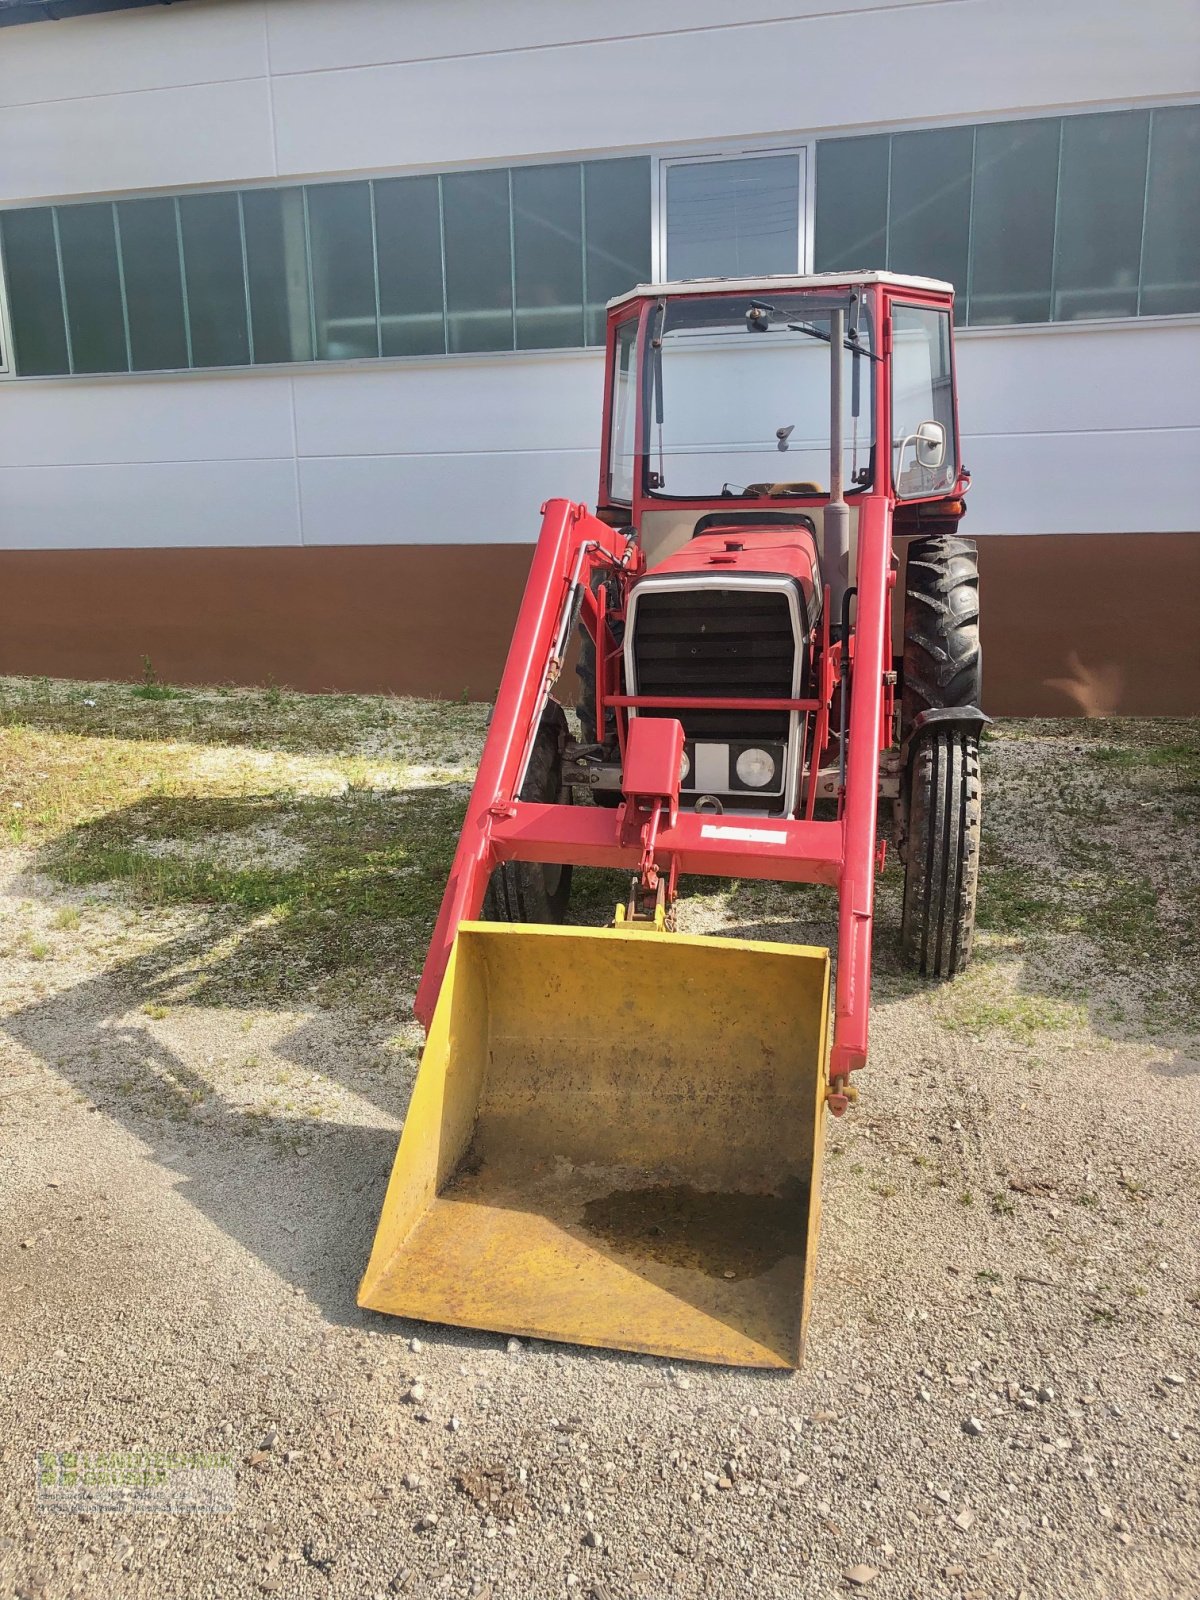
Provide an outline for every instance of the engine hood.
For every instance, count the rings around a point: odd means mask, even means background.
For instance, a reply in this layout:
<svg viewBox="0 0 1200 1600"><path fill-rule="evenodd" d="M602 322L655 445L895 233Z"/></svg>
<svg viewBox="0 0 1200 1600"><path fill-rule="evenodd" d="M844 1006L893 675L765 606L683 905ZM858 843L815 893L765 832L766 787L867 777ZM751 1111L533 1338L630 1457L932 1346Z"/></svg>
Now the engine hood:
<svg viewBox="0 0 1200 1600"><path fill-rule="evenodd" d="M676 587L683 578L707 580L728 579L732 584L740 577L778 577L790 580L799 587L806 626L811 627L820 615L822 591L816 541L810 530L800 527L784 529L746 524L701 534L636 580L635 589L665 581Z"/></svg>

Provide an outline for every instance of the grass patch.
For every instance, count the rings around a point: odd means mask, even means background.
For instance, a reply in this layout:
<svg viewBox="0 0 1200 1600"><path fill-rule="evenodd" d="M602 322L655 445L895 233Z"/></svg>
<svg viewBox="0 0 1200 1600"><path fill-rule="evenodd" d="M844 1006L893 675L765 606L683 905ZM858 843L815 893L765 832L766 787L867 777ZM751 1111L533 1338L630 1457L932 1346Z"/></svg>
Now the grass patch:
<svg viewBox="0 0 1200 1600"><path fill-rule="evenodd" d="M271 682L262 690L221 687L196 689L165 685L144 675L141 683L79 683L65 680L0 678L0 726L125 741L178 741L302 753L347 753L369 750L382 757L414 763L455 766L476 761L488 708L481 703L423 701L400 697L296 693Z"/></svg>
<svg viewBox="0 0 1200 1600"><path fill-rule="evenodd" d="M1179 739L1161 743L1145 744L1108 744L1099 746L1087 752L1089 760L1102 768L1136 772L1163 773L1175 788L1195 790L1200 783L1200 739Z"/></svg>
<svg viewBox="0 0 1200 1600"><path fill-rule="evenodd" d="M415 982L452 858L466 798L456 789L422 789L409 800L385 794L350 792L334 797L218 798L157 796L89 821L47 844L38 861L42 871L72 887L117 883L139 904L158 907L207 906L231 915L207 955L193 962L178 997L191 1000L281 1000L306 996L332 1003L381 987L394 994ZM225 856L252 825L269 826L274 840L304 846L297 857L253 848ZM165 841L178 848L165 852L153 848Z"/></svg>

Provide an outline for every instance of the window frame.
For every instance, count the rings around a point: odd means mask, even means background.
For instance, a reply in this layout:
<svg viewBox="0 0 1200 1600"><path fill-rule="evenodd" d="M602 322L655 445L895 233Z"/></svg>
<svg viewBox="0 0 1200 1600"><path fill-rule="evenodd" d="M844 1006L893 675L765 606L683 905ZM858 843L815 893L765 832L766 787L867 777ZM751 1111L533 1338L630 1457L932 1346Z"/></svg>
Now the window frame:
<svg viewBox="0 0 1200 1600"><path fill-rule="evenodd" d="M887 388L888 456L887 482L898 505L913 505L946 498L962 475L962 453L957 398L956 339L959 331L954 324L952 308L917 296L908 291L899 290L888 295L886 313L888 328L887 338L892 354ZM895 346L894 319L897 311L907 311L943 317L945 327L950 421L947 433L947 457L951 457L954 470L948 484L910 494L901 492L900 480L903 475L903 457L897 458L895 402ZM878 450L875 464L878 470Z"/></svg>
<svg viewBox="0 0 1200 1600"><path fill-rule="evenodd" d="M789 155L798 157L801 189L797 223L797 276L811 271L813 245L815 153L816 139L791 137L787 142L774 144L755 143L708 147L701 152L655 157L652 173L652 191L658 203L652 209L654 282L669 282L667 263L668 211L667 188L670 169L683 166L723 163Z"/></svg>
<svg viewBox="0 0 1200 1600"><path fill-rule="evenodd" d="M0 248L0 382L16 377L13 359L14 348L13 336L9 314L9 303L3 250Z"/></svg>

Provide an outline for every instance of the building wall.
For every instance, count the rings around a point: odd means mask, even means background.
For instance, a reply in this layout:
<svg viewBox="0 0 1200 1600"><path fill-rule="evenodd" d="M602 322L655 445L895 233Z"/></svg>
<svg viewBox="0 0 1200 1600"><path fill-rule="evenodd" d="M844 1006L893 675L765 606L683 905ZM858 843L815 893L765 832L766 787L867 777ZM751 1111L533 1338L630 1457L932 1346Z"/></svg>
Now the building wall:
<svg viewBox="0 0 1200 1600"><path fill-rule="evenodd" d="M188 0L188 4L0 30L0 205L201 186L394 173L571 156L723 149L785 138L1173 101L1197 94L1200 12L1160 0L1132 9L1122 0L891 0L738 0L516 0ZM396 635L413 627L403 604L370 622L336 609L367 571L418 574L429 631L418 652L397 646L389 688L488 693L540 502L552 494L594 499L602 358L592 350L342 363L232 372L0 381L0 661L7 670L101 670L130 675L161 630L155 565L126 551L270 549L250 570L219 556L175 570L215 575L179 675L224 678L258 670L263 607L274 590L282 621L269 637L318 628L320 672L266 665L280 680L374 688ZM960 331L959 382L965 458L974 475L968 532L991 536L1069 536L1128 535L1131 559L1095 558L1106 578L1055 601L1055 658L1021 663L1006 708L1083 709L1080 696L1050 683L1071 681L1070 654L1111 608L1110 655L1138 648L1120 622L1125 569L1158 588L1161 605L1183 605L1181 590L1134 553L1138 535L1200 536L1200 317ZM67 649L58 617L87 634L89 604L71 605L65 592L102 574L126 597L119 634L90 655ZM465 672L456 629L464 586L490 573L498 588ZM996 642L1020 635L1022 587L997 585ZM1191 609L1178 617L1186 695L1200 685L1200 650ZM410 554L375 569L363 546L410 546ZM296 565L295 551L335 547L344 555ZM300 570L321 575L315 596L300 600ZM353 639L376 626L370 667ZM496 546L493 557L448 554L478 544ZM1123 659L1122 684L1144 681ZM1047 573L1065 570L1046 544ZM1110 709L1135 709L1125 689ZM1144 682L1136 710L1154 709Z"/></svg>

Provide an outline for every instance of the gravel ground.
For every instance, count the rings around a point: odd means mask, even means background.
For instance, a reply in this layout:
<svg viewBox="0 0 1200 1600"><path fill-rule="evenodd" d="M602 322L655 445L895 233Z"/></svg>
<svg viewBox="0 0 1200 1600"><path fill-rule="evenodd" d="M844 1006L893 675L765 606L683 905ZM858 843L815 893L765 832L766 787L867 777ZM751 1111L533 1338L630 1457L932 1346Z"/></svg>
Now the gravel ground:
<svg viewBox="0 0 1200 1600"><path fill-rule="evenodd" d="M0 966L0 1594L31 1597L450 1596L660 1600L660 1596L1187 1600L1200 1594L1200 1031L1196 1022L1195 727L1027 725L1004 729L986 749L988 839L978 964L949 990L917 986L895 965L896 884L882 890L873 1050L858 1109L829 1129L816 1294L804 1369L794 1374L723 1370L401 1322L358 1312L354 1304L412 1078L415 1032L403 1013L414 971L400 958L391 1015L370 1006L207 1000L184 982L259 926L209 905L154 904L115 883L82 888L50 873L45 843L17 842L0 853L5 954ZM49 1511L35 1500L37 1452L148 1450L228 1455L235 1472L232 1510L177 1515ZM690 898L680 923L691 929L829 942L829 907L815 894L743 885ZM245 755L205 734L205 771ZM442 781L435 749L409 782ZM272 829L255 824L255 853L273 849ZM370 759L391 759L376 727Z"/></svg>

